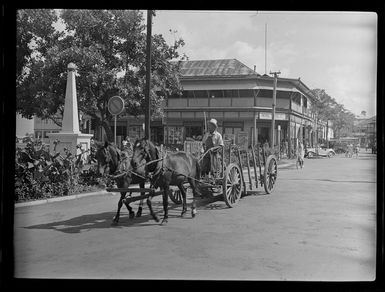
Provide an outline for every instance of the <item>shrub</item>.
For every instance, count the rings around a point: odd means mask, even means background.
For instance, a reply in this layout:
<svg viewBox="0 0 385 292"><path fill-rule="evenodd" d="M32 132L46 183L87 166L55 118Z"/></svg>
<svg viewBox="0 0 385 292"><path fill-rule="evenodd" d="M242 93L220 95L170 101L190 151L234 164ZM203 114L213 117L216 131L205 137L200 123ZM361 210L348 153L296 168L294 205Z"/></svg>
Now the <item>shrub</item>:
<svg viewBox="0 0 385 292"><path fill-rule="evenodd" d="M43 198L58 196L65 196L85 191L95 187L100 183L101 179L94 168L84 170L83 160L84 152L76 156L72 155L69 150L65 150L64 156L57 153L51 154L47 146L43 144L38 140L27 143L24 149L16 148L15 175L15 201L32 200ZM55 148L60 141L55 141Z"/></svg>

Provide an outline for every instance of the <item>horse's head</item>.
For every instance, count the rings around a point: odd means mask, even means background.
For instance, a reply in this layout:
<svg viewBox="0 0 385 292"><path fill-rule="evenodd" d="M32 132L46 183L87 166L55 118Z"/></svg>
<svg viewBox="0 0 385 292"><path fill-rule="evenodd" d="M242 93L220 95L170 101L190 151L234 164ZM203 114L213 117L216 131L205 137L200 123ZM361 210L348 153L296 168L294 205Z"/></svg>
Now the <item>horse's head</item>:
<svg viewBox="0 0 385 292"><path fill-rule="evenodd" d="M145 138L137 139L133 147L133 156L131 161L131 165L135 171L136 170L148 162L155 160L159 158L159 154L158 150L154 144L149 140ZM148 170L149 172L154 171L156 165L154 162L154 165L149 165Z"/></svg>
<svg viewBox="0 0 385 292"><path fill-rule="evenodd" d="M113 174L117 169L119 164L120 156L119 149L110 144L107 141L103 144L96 144L97 148L96 154L95 154L97 162L98 162L98 169L99 173L103 175L104 173Z"/></svg>

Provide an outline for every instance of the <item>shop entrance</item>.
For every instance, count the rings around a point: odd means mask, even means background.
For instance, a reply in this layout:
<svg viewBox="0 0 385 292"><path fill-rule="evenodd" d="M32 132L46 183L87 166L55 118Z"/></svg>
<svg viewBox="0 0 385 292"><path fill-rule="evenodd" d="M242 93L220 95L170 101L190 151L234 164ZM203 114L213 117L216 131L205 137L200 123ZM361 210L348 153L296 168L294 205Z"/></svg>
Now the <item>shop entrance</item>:
<svg viewBox="0 0 385 292"><path fill-rule="evenodd" d="M262 144L266 142L268 142L269 144L270 138L270 131L271 133L270 127L259 127L258 130L258 143Z"/></svg>

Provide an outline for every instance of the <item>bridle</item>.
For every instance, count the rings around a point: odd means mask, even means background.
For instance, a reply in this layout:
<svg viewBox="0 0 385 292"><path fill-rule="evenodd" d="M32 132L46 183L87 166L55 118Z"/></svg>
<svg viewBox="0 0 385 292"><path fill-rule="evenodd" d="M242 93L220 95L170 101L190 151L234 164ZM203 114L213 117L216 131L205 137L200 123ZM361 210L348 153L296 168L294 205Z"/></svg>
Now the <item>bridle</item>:
<svg viewBox="0 0 385 292"><path fill-rule="evenodd" d="M142 159L146 162L140 163L141 164L135 166L134 169L141 168L139 167L145 166L146 177L150 178L150 180L154 178L155 176L159 178L158 174L163 170L163 163L164 157L159 158L155 157L152 157L148 144L148 142L147 141L145 145L141 144L140 145L136 144L136 147L141 147L141 153ZM153 163L157 163L156 166L154 170L149 170L149 166L155 164ZM159 163L158 162L162 161L162 165L161 167ZM155 151L158 152L156 148L155 147ZM134 152L135 154L135 149Z"/></svg>

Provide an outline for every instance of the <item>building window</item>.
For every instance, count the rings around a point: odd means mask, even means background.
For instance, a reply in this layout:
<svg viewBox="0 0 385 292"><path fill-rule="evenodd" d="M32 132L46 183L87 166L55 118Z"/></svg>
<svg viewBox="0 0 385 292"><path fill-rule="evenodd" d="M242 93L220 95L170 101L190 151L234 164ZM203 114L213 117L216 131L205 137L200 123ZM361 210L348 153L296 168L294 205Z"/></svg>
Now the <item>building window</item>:
<svg viewBox="0 0 385 292"><path fill-rule="evenodd" d="M272 98L273 96L273 90L267 89L260 89L258 92L258 97Z"/></svg>
<svg viewBox="0 0 385 292"><path fill-rule="evenodd" d="M208 98L208 91L204 90L195 90L194 93L195 97L198 98Z"/></svg>
<svg viewBox="0 0 385 292"><path fill-rule="evenodd" d="M290 97L291 92L289 91L284 91L278 90L276 96L278 98L287 99L291 98Z"/></svg>
<svg viewBox="0 0 385 292"><path fill-rule="evenodd" d="M301 94L298 92L294 92L292 97L292 101L298 105L301 105Z"/></svg>
<svg viewBox="0 0 385 292"><path fill-rule="evenodd" d="M126 128L127 130L126 126L121 126L117 125L116 128L116 135L119 136L126 136ZM114 126L111 126L111 130L114 134Z"/></svg>
<svg viewBox="0 0 385 292"><path fill-rule="evenodd" d="M253 98L254 96L254 91L251 89L243 89L239 90L239 97L244 97Z"/></svg>
<svg viewBox="0 0 385 292"><path fill-rule="evenodd" d="M129 137L134 139L138 139L144 136L144 132L142 128L142 126L129 126L128 131L128 135Z"/></svg>
<svg viewBox="0 0 385 292"><path fill-rule="evenodd" d="M42 138L42 132L40 131L36 131L35 134L35 138Z"/></svg>
<svg viewBox="0 0 385 292"><path fill-rule="evenodd" d="M234 97L235 98L239 97L239 93L237 89L233 89L235 90L223 90L224 97L230 98Z"/></svg>
<svg viewBox="0 0 385 292"><path fill-rule="evenodd" d="M307 98L305 97L303 97L303 105L306 109L307 107Z"/></svg>
<svg viewBox="0 0 385 292"><path fill-rule="evenodd" d="M227 137L231 137L231 139L235 139L236 142L237 140L237 136L240 131L243 131L244 126L243 122L224 122L223 125L223 134L227 136Z"/></svg>
<svg viewBox="0 0 385 292"><path fill-rule="evenodd" d="M188 91L184 90L182 96L184 98L194 98L194 91L190 90Z"/></svg>
<svg viewBox="0 0 385 292"><path fill-rule="evenodd" d="M185 126L186 138L191 138L195 140L201 140L203 136L203 131L202 126L194 125L187 125L189 126Z"/></svg>
<svg viewBox="0 0 385 292"><path fill-rule="evenodd" d="M224 97L223 91L221 90L210 90L209 93L210 98L220 98Z"/></svg>
<svg viewBox="0 0 385 292"><path fill-rule="evenodd" d="M183 127L179 126L170 126L169 128L168 126L167 140L169 144L183 144Z"/></svg>

